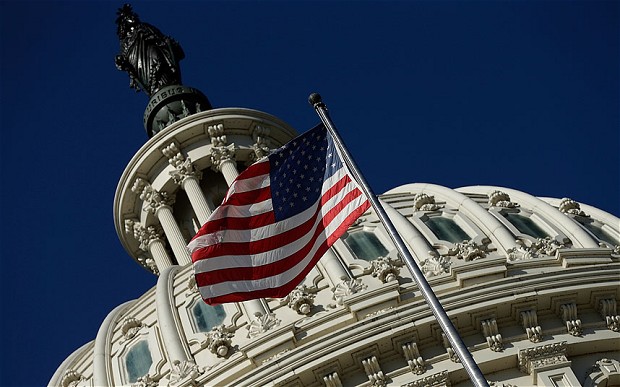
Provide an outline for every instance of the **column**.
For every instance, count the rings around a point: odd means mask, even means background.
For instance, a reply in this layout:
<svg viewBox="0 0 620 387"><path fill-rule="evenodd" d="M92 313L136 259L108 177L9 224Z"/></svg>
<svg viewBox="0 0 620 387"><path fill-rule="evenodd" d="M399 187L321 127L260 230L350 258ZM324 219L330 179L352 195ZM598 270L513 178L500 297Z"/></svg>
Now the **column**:
<svg viewBox="0 0 620 387"><path fill-rule="evenodd" d="M172 143L161 151L168 158L169 164L175 168L173 171L169 172L175 183L181 186L186 192L193 209L199 221L200 225L204 224L212 212L214 207L210 199L204 195L199 183L202 176L201 171L196 171L190 159L183 156L175 143Z"/></svg>
<svg viewBox="0 0 620 387"><path fill-rule="evenodd" d="M214 125L208 126L207 131L211 139L212 146L211 151L212 168L216 171L222 173L228 185L230 186L239 173L236 166L235 157L235 148L234 144L228 144L226 135L224 133L224 128L223 124Z"/></svg>
<svg viewBox="0 0 620 387"><path fill-rule="evenodd" d="M158 219L162 227L179 265L186 265L191 263L191 259L188 251L186 247L186 243L177 224L170 206L175 200L169 197L166 192L159 192L153 188L150 184L143 179L137 178L132 190L134 193L138 194L143 201L145 210L153 213Z"/></svg>
<svg viewBox="0 0 620 387"><path fill-rule="evenodd" d="M127 219L125 221L125 229L126 233L131 234L140 244L140 249L151 254L152 260L150 263L148 259L141 263L156 273L161 272L168 267L172 266L172 262L165 249L165 242L162 238L162 233L153 226L143 227L137 220Z"/></svg>
<svg viewBox="0 0 620 387"><path fill-rule="evenodd" d="M347 281L353 278L353 277L349 270L347 269L334 252L331 247L330 247L319 261L319 265L324 269L324 273L333 286L334 287L344 280Z"/></svg>

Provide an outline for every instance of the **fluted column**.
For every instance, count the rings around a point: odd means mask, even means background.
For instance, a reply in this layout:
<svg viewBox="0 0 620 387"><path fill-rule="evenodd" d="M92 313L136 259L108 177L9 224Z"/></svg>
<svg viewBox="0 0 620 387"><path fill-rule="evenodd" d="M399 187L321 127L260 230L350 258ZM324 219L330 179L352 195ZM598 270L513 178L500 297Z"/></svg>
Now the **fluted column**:
<svg viewBox="0 0 620 387"><path fill-rule="evenodd" d="M353 276L351 273L341 261L331 248L329 248L320 260L319 264L324 270L325 274L332 285L334 287L344 280L349 280L353 278Z"/></svg>
<svg viewBox="0 0 620 387"><path fill-rule="evenodd" d="M175 168L170 174L176 184L180 185L186 192L192 207L198 219L200 225L204 224L212 212L214 207L210 199L205 196L200 186L199 182L202 177L202 173L194 168L190 158L185 158L181 153L175 143L171 143L169 146L163 149L162 153L168 158L169 164Z"/></svg>
<svg viewBox="0 0 620 387"><path fill-rule="evenodd" d="M154 213L158 219L162 227L179 265L186 265L191 263L191 259L184 239L174 217L172 209L170 205L174 203L174 199L169 197L166 192L159 192L152 188L150 184L139 177L132 188L133 192L140 195L140 197L144 202L145 210Z"/></svg>
<svg viewBox="0 0 620 387"><path fill-rule="evenodd" d="M143 227L137 220L127 219L125 221L125 232L133 235L136 240L140 243L140 249L151 254L152 260L147 259L142 263L145 265L155 273L159 272L160 273L168 267L172 266L172 262L165 249L165 244L160 231L153 226Z"/></svg>

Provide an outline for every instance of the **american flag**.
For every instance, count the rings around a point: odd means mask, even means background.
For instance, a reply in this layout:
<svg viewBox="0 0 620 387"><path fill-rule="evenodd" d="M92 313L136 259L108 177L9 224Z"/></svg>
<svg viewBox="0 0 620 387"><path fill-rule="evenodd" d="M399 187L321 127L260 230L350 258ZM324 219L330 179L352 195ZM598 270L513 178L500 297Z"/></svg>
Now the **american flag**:
<svg viewBox="0 0 620 387"><path fill-rule="evenodd" d="M318 125L250 166L232 183L222 203L212 214L188 245L192 258L197 285L205 302L211 305L266 297L283 298L300 283L326 251L370 205L344 164L331 136L323 125Z"/></svg>

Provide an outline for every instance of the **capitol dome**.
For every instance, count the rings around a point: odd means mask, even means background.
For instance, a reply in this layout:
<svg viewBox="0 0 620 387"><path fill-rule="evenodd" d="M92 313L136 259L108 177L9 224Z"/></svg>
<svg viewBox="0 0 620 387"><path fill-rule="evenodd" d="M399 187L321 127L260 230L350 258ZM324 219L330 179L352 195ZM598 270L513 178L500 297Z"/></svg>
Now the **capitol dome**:
<svg viewBox="0 0 620 387"><path fill-rule="evenodd" d="M225 108L200 112L179 120L154 135L135 155L120 178L114 201L115 226L121 242L131 258L158 277L156 286L137 299L116 307L103 322L94 340L69 355L53 376L49 385L68 386L444 386L466 386L471 382L373 210L368 210L323 256L302 283L284 299L269 298L209 307L199 296L186 244L224 196L228 186L247 165L297 136L294 129L274 116L251 109ZM383 206L490 385L503 386L558 385L606 386L620 383L620 320L616 305L619 294L620 262L620 219L594 207L565 198L542 198L505 187L475 186L453 189L439 185L415 183L399 186L379 196Z"/></svg>

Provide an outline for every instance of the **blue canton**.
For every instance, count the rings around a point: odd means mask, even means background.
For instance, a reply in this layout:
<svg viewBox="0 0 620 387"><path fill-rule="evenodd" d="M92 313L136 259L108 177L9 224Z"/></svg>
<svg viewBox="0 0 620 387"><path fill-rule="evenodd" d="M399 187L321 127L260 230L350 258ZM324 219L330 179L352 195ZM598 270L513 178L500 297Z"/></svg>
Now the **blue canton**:
<svg viewBox="0 0 620 387"><path fill-rule="evenodd" d="M335 171L341 168L342 164L331 138L323 125L319 125L296 138L268 156L270 163L271 194L274 213L276 221L286 219L304 211L313 205L320 198L323 181L333 175Z"/></svg>

